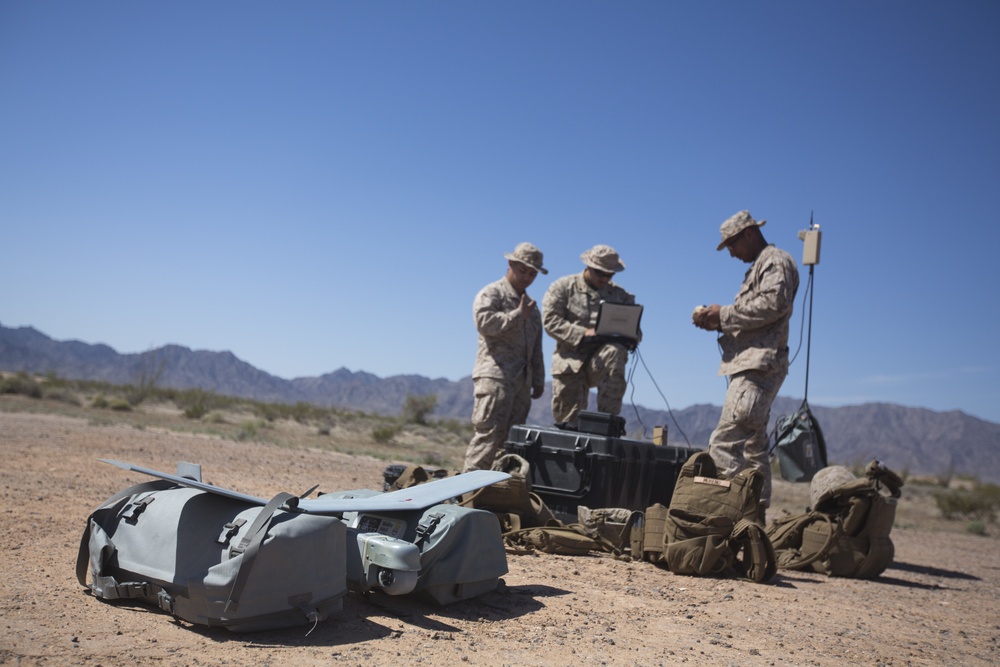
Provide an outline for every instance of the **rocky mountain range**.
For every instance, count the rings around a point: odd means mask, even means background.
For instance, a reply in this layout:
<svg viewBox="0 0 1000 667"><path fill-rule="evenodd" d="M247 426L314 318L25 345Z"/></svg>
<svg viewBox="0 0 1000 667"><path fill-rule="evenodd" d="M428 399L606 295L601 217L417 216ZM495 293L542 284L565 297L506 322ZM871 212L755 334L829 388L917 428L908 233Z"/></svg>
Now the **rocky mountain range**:
<svg viewBox="0 0 1000 667"><path fill-rule="evenodd" d="M68 341L57 341L31 327L8 328L0 325L0 370L9 372L52 373L67 379L97 380L117 384L135 383L138 374L157 371L159 386L182 389L199 388L216 393L271 402L298 402L391 415L399 413L407 396L433 394L438 398L434 417L467 420L472 411L473 391L470 376L457 381L413 375L401 375L382 378L369 373L342 368L319 376L287 380L265 373L229 352L197 351L173 344L138 354L120 354L107 345ZM834 408L810 405L822 429L830 462L851 465L877 458L898 471L928 475L969 474L985 481L1000 482L1000 424L985 421L959 411L940 412L885 403L866 404ZM670 412L627 403L623 408L630 437L649 438L654 425L667 425L670 443L704 447L721 413L720 406L701 404ZM552 424L548 389L545 396L533 403L529 424ZM778 417L795 412L803 400L781 396L774 402L771 425Z"/></svg>

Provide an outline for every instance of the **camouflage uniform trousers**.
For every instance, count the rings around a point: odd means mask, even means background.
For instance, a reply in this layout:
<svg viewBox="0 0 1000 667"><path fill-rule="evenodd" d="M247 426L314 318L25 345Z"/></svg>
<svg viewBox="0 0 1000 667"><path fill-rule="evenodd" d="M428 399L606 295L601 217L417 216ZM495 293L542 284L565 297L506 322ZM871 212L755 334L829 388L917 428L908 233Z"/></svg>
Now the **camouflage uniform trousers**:
<svg viewBox="0 0 1000 667"><path fill-rule="evenodd" d="M468 446L464 465L463 472L480 469L490 469L495 459L503 453L503 446L513 425L524 423L530 410L531 402L531 388L525 381L522 373L514 383L494 378L479 378L474 380L475 397L472 418L475 433Z"/></svg>
<svg viewBox="0 0 1000 667"><path fill-rule="evenodd" d="M729 477L746 468L755 468L763 474L764 482L760 502L763 509L769 507L771 492L771 470L768 454L769 439L767 430L771 406L785 378L785 370L779 373L748 370L731 376L720 420L709 440L709 452L721 476Z"/></svg>
<svg viewBox="0 0 1000 667"><path fill-rule="evenodd" d="M557 423L576 422L578 413L588 407L590 387L597 387L597 411L617 415L621 413L622 401L627 387L626 372L628 360L628 352L625 347L615 344L607 344L602 346L586 360L580 372L553 375L552 384L552 411L554 419Z"/></svg>

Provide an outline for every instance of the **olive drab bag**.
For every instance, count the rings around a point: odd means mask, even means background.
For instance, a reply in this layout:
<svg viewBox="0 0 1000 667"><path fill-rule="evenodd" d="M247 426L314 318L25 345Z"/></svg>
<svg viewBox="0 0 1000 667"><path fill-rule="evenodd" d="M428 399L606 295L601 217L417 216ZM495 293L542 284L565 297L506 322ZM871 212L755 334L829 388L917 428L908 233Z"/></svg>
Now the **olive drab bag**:
<svg viewBox="0 0 1000 667"><path fill-rule="evenodd" d="M732 574L761 582L769 581L776 573L775 556L769 540L762 526L757 523L758 507L764 480L759 471L747 469L728 479L719 477L714 461L707 452L699 452L689 458L682 468L675 485L669 508L664 513L662 505L654 505L647 510L644 520L641 547L633 537L633 554L638 549L645 559L665 565L675 574L708 575L718 576Z"/></svg>
<svg viewBox="0 0 1000 667"><path fill-rule="evenodd" d="M531 491L530 476L530 463L520 455L507 454L497 458L491 469L509 473L508 479L466 494L458 502L465 507L490 511L497 516L504 531L547 525L555 521L554 516L538 495ZM388 492L410 487L459 474L458 472L439 468L428 468L417 465L391 464L385 468L383 475L385 479L384 491Z"/></svg>
<svg viewBox="0 0 1000 667"><path fill-rule="evenodd" d="M654 563L664 562L662 555L666 542L664 533L667 511L667 507L657 503L647 508L637 520L633 522L630 533L630 552L633 560L642 560Z"/></svg>
<svg viewBox="0 0 1000 667"><path fill-rule="evenodd" d="M622 555L630 551L632 537L635 525L641 523L643 512L624 508L600 508L592 509L580 504L577 508L578 522L590 536L604 540L612 546L615 554Z"/></svg>
<svg viewBox="0 0 1000 667"><path fill-rule="evenodd" d="M506 532L503 537L507 549L513 553L529 553L533 551L555 554L575 556L584 556L596 552L608 552L620 557L620 551L608 540L600 536L591 535L585 526L578 524L570 524L518 529Z"/></svg>
<svg viewBox="0 0 1000 667"><path fill-rule="evenodd" d="M505 480L472 492L462 499L463 505L496 513L513 513L526 520L525 526L532 525L530 519L537 512L531 500L530 465L527 460L517 454L506 454L497 458L491 469L509 473L510 477Z"/></svg>
<svg viewBox="0 0 1000 667"><path fill-rule="evenodd" d="M418 465L390 464L383 472L384 481L383 492L390 492L453 476L458 473L442 468L426 467Z"/></svg>
<svg viewBox="0 0 1000 667"><path fill-rule="evenodd" d="M867 468L865 477L842 484L819 495L810 511L774 521L767 530L776 554L778 567L785 569L811 570L833 576L868 579L879 576L893 562L894 546L889 536L894 520L897 503L904 481L878 461L872 461Z"/></svg>
<svg viewBox="0 0 1000 667"><path fill-rule="evenodd" d="M516 553L536 551L565 555L589 555L594 552L611 553L616 559L626 559L634 527L641 519L643 513L621 508L603 508L591 509L585 506L578 506L578 523L564 524L553 518L547 523L534 527L515 528L505 531L503 537L509 551Z"/></svg>
<svg viewBox="0 0 1000 667"><path fill-rule="evenodd" d="M508 473L510 477L506 480L477 490L466 495L460 501L463 506L489 511L496 515L500 522L503 533L529 528L556 525L560 523L541 498L531 490L531 481L530 463L522 456L515 454L506 454L497 458L490 469Z"/></svg>

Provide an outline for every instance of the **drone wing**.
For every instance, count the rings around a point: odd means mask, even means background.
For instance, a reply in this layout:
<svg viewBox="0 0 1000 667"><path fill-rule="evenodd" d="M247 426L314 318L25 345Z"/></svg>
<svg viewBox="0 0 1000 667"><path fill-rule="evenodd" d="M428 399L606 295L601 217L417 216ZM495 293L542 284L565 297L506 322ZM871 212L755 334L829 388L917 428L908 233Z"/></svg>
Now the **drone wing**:
<svg viewBox="0 0 1000 667"><path fill-rule="evenodd" d="M154 470L115 460L99 459L99 461L113 465L126 470L160 478L174 483L249 503L263 506L267 504L268 500L205 483L191 478L169 473Z"/></svg>
<svg viewBox="0 0 1000 667"><path fill-rule="evenodd" d="M424 509L486 486L508 479L510 475L505 472L478 470L392 492L361 498L330 498L300 499L297 506L300 510L315 514L338 514L344 512L406 511ZM115 460L98 459L103 462L126 470L160 478L177 484L261 506L267 505L268 500L174 474L154 470Z"/></svg>
<svg viewBox="0 0 1000 667"><path fill-rule="evenodd" d="M321 496L315 499L304 499L299 502L299 508L307 512L317 514L326 514L346 512L377 512L419 510L448 501L453 498L489 485L506 480L511 476L507 473L496 471L478 470L418 485L404 489L363 498L325 498Z"/></svg>

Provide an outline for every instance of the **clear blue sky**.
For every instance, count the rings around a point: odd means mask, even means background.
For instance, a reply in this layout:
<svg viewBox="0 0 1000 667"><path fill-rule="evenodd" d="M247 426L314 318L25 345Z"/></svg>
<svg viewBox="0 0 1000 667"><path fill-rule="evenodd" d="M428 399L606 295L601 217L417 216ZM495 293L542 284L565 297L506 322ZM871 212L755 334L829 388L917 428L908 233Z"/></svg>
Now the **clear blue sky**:
<svg viewBox="0 0 1000 667"><path fill-rule="evenodd" d="M227 351L280 378L315 376L338 369L459 379L471 372L476 346L470 303L480 287L504 274L503 254L525 239L542 248L549 271L528 291L539 300L552 279L581 270L580 252L599 242L617 247L628 268L616 280L646 306L641 357L673 408L723 401L715 335L691 327L690 312L697 303L731 303L747 266L716 249L721 221L742 208L767 221L765 236L801 261L800 231L813 213L823 232L822 262L815 270L809 398L812 405L837 406L874 401L965 412L1000 423L997 293L1000 275L1000 4L994 1L536 2L68 2L0 1L0 322L133 353L173 343L199 350ZM641 364L628 397L655 409L664 404ZM781 394L802 397L806 370L804 343ZM791 346L798 345L808 268L803 267Z"/></svg>

